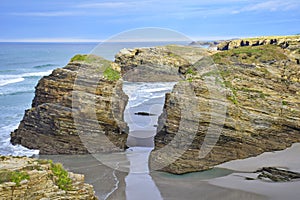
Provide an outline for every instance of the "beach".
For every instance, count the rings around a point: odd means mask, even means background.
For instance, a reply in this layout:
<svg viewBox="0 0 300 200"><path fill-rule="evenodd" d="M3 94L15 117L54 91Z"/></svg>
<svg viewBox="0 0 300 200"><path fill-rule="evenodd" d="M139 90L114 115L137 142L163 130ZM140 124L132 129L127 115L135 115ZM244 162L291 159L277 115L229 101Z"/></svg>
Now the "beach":
<svg viewBox="0 0 300 200"><path fill-rule="evenodd" d="M258 175L253 172L264 167L277 167L296 172L300 172L300 163L299 159L300 145L298 142L297 144L291 145L293 146L283 151L271 152L267 152L260 155L256 157L240 160L231 161L217 166L218 167L239 171L238 173L234 173L227 176L210 180L209 183L215 185L228 188L232 188L245 191L252 192L262 195L275 200L284 199L295 200L299 199L300 192L298 188L300 187L300 182L299 180L288 182L282 182L278 183L270 182L259 180L245 180L245 177L250 177L254 178Z"/></svg>

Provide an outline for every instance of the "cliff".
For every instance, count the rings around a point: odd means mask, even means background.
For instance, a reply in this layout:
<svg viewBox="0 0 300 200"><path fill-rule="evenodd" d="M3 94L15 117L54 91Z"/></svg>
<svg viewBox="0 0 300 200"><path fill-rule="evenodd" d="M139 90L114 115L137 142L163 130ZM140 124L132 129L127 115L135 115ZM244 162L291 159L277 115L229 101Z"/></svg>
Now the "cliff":
<svg viewBox="0 0 300 200"><path fill-rule="evenodd" d="M0 169L0 199L4 200L19 199L29 199L33 200L48 199L71 199L77 200L81 199L92 200L96 200L97 198L94 193L93 186L84 183L84 176L65 171L60 164L56 164L46 160L40 160L23 157L6 157L2 156L0 159L1 164Z"/></svg>
<svg viewBox="0 0 300 200"><path fill-rule="evenodd" d="M218 164L231 160L245 158L258 155L266 151L280 150L289 147L292 143L300 141L300 65L293 59L294 55L290 50L285 50L280 47L272 45L263 45L265 46L243 47L217 53L211 56L216 64L216 69L205 71L197 71L197 75L192 78L189 83L185 82L178 82L171 93L167 94L164 107L164 112L161 118L160 126L162 127L155 138L156 149L152 153L151 168L178 174L209 169ZM219 92L217 96L213 94L215 87ZM210 83L204 80L212 80ZM173 155L178 155L175 159Z"/></svg>
<svg viewBox="0 0 300 200"><path fill-rule="evenodd" d="M123 112L127 103L127 97L122 90L122 81L117 81L120 77L118 72L119 68L116 64L95 56L84 56L76 55L68 65L63 68L59 68L54 70L51 75L42 78L36 87L35 96L32 104L32 108L26 111L24 117L19 126L11 135L11 140L12 144L20 144L31 149L39 149L41 154L77 154L113 151L119 151L124 149L127 136L126 132L128 128L126 124L123 120Z"/></svg>
<svg viewBox="0 0 300 200"><path fill-rule="evenodd" d="M296 48L299 48L300 36L298 35L294 35L296 36L270 36L254 38L235 39L233 40L224 41L217 45L218 50L229 50L245 46L253 46L270 45L268 44L280 46L282 48L289 48L292 46Z"/></svg>

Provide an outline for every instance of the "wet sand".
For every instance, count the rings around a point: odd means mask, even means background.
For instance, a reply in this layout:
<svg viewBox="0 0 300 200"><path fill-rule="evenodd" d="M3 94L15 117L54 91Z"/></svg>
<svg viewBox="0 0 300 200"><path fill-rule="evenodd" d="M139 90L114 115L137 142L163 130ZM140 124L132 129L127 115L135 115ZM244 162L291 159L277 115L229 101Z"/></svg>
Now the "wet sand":
<svg viewBox="0 0 300 200"><path fill-rule="evenodd" d="M56 162L61 162L67 170L77 173L85 174L85 181L93 185L99 199L121 200L125 199L132 200L139 200L138 195L144 195L143 200L153 199L156 200L154 195L160 195L161 199L168 200L180 200L184 199L195 200L207 200L218 199L231 200L235 199L254 200L266 199L265 197L253 193L232 189L225 189L225 188L209 184L207 180L217 176L217 177L226 175L231 172L222 170L218 172L218 170L210 173L206 172L193 173L184 175L173 175L166 173L158 172L154 172L150 174L144 173L138 173L128 176L128 172L119 171L118 169L114 169L102 163L91 155L55 155L51 156L40 156L40 158L45 158L54 160ZM111 166L115 166L120 156L111 156L107 154L103 157L103 161L108 165L109 161ZM120 160L120 169L124 170L129 165L123 157ZM129 183L127 179L131 179L131 183Z"/></svg>
<svg viewBox="0 0 300 200"><path fill-rule="evenodd" d="M289 182L285 182L277 183L258 180L245 180L245 177L257 178L257 173L251 173L263 167L278 167L297 172L300 172L300 143L292 145L292 147L282 151L264 153L256 157L240 160L231 161L217 166L220 167L238 171L241 173L234 173L227 176L213 179L209 181L209 183L218 186L237 189L249 192L254 192L266 196L270 199L275 200L280 200L284 199L293 200L298 200L300 196L300 180L297 180Z"/></svg>

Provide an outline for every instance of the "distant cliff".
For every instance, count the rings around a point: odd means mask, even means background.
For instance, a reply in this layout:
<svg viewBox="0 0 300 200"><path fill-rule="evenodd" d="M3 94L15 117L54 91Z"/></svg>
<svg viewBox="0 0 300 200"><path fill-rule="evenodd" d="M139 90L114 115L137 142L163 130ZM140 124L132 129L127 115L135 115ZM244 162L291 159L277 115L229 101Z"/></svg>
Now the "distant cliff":
<svg viewBox="0 0 300 200"><path fill-rule="evenodd" d="M4 200L19 199L28 199L32 200L49 199L72 199L77 200L81 199L90 200L96 200L97 198L92 185L84 183L84 176L79 174L68 172L63 169L62 165L45 160L40 160L23 157L8 157L2 156L0 159L1 164L0 169L0 199Z"/></svg>
<svg viewBox="0 0 300 200"><path fill-rule="evenodd" d="M237 48L245 46L255 46L268 45L268 44L280 46L282 48L287 48L291 46L295 48L299 48L300 36L300 35L296 35L294 36L270 36L254 38L236 39L221 42L217 45L218 50L228 50Z"/></svg>

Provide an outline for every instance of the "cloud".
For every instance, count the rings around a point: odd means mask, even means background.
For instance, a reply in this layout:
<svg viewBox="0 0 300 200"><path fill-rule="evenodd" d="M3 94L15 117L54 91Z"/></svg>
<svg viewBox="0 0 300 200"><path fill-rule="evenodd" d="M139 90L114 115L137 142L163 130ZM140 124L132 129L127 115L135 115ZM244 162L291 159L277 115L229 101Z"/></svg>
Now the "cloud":
<svg viewBox="0 0 300 200"><path fill-rule="evenodd" d="M100 3L94 3L80 4L75 6L75 7L82 8L100 8L98 7L103 8L117 8L125 6L127 4L124 2L102 2Z"/></svg>
<svg viewBox="0 0 300 200"><path fill-rule="evenodd" d="M154 2L152 1L128 1L123 0L119 1L108 1L104 2L88 3L84 3L76 5L73 7L80 8L88 8L97 9L101 8L106 9L113 9L124 8L133 7L144 6L149 3Z"/></svg>
<svg viewBox="0 0 300 200"><path fill-rule="evenodd" d="M249 12L266 11L273 12L278 11L282 11L297 10L295 9L299 8L299 1L291 0L284 0L286 1L278 0L269 0L271 1L267 1L254 4L250 4L242 8L231 11L232 14L238 14L242 12Z"/></svg>

